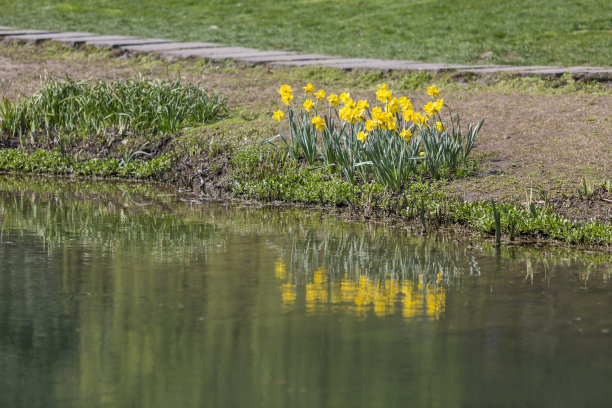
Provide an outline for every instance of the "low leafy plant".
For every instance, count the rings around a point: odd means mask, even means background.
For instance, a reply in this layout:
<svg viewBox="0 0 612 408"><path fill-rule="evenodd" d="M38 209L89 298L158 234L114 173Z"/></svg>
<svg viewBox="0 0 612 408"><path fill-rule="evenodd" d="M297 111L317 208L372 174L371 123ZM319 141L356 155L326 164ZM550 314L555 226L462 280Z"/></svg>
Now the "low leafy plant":
<svg viewBox="0 0 612 408"><path fill-rule="evenodd" d="M31 153L26 152L20 149L0 149L0 172L18 172L43 174L55 174L112 177L121 177L141 179L152 178L166 172L172 167L174 160L171 154L163 154L150 160L127 159L84 159L64 154L58 151L37 150Z"/></svg>
<svg viewBox="0 0 612 408"><path fill-rule="evenodd" d="M433 99L423 107L424 112L414 111L411 100L404 96L397 99L385 84L380 85L376 95L378 105L371 107L367 100L354 101L348 93L327 95L322 89L315 92L315 87L309 83L304 89L304 100L301 107L296 107L292 88L288 85L282 85L279 91L283 103L287 106L286 111L280 110L274 112L273 117L280 125L280 134L266 140L278 147L273 141L280 139L293 160L305 159L311 167L321 162L315 169L330 168L353 183L357 181L368 182L372 179L396 192L401 190L410 180L412 176L425 172L433 179L440 179L443 173L455 173L460 165L465 164L485 119L474 125L468 125L466 134L461 131L459 115L453 115L448 107L449 116L444 118L440 115L444 105L443 99L437 99L439 92L435 86L430 86L427 92ZM281 125L286 116L288 120L288 126ZM326 115L324 105L326 99L328 103Z"/></svg>

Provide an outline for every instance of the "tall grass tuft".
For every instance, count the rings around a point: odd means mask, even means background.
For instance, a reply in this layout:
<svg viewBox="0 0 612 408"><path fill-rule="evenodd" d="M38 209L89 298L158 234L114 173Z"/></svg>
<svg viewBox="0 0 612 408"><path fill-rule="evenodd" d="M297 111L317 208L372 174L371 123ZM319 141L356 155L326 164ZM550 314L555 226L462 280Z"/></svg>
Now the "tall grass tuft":
<svg viewBox="0 0 612 408"><path fill-rule="evenodd" d="M8 135L22 137L29 134L33 141L40 135L48 135L57 132L92 134L102 134L106 132L117 132L124 135L127 131L138 133L148 132L166 134L174 132L185 126L217 121L228 113L223 97L218 93L213 93L192 84L183 84L180 80L172 81L149 81L136 79L121 81L74 81L69 79L65 81L48 80L40 92L20 102L13 103L6 99L0 102L0 131Z"/></svg>

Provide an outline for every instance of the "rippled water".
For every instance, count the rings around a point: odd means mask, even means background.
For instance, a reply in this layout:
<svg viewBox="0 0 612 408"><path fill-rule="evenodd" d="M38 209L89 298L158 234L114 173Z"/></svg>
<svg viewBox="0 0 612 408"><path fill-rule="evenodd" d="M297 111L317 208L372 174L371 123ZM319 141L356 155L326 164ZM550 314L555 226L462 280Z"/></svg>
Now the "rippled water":
<svg viewBox="0 0 612 408"><path fill-rule="evenodd" d="M495 248L482 241L462 246L445 237L421 237L388 227L346 223L319 210L283 210L244 208L181 200L162 189L138 184L83 182L0 176L0 407L452 407L501 406L600 407L610 406L612 365L612 300L610 256L552 248Z"/></svg>

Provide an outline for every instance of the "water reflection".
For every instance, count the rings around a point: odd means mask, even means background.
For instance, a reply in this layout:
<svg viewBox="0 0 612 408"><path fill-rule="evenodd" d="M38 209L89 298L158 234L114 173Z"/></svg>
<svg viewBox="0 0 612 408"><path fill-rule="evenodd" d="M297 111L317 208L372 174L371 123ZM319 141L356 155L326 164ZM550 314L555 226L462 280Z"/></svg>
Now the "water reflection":
<svg viewBox="0 0 612 408"><path fill-rule="evenodd" d="M347 313L361 319L365 318L368 312L372 312L378 317L383 317L397 313L401 314L405 320L420 318L438 319L444 311L446 292L441 283L444 275L439 271L434 282L424 283L424 275L419 275L417 282L407 278L402 278L395 274L378 277L374 279L363 273L342 276L337 280L333 280L324 268L317 268L303 288L304 301L307 314ZM280 260L275 265L276 275L281 281L280 288L283 308L288 311L294 307L297 297L296 278L288 274L285 264Z"/></svg>
<svg viewBox="0 0 612 408"><path fill-rule="evenodd" d="M360 407L409 405L422 406L605 406L611 395L606 385L612 370L609 331L612 327L608 258L600 254L574 252L559 248L492 248L481 242L471 246L459 245L447 237L418 237L389 228L346 223L324 216L324 211L285 211L190 204L139 185L82 183L0 179L0 407L130 407L343 406Z"/></svg>

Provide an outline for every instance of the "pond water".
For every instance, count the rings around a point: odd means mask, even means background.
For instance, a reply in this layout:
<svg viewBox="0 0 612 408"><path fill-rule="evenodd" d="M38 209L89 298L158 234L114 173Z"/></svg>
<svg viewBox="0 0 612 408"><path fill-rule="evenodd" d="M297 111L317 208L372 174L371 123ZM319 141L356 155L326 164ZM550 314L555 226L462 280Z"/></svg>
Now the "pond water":
<svg viewBox="0 0 612 408"><path fill-rule="evenodd" d="M172 192L146 185L0 176L0 407L472 407L483 406L608 407L612 398L612 296L610 260L606 255L553 248L494 247L484 242L460 244L445 236L420 237L398 228L348 223L317 210L258 209L177 199Z"/></svg>

